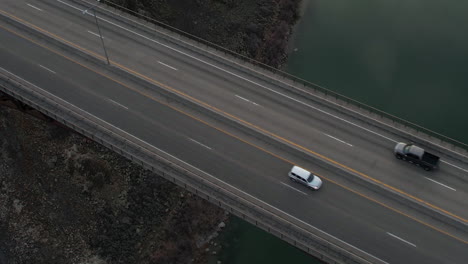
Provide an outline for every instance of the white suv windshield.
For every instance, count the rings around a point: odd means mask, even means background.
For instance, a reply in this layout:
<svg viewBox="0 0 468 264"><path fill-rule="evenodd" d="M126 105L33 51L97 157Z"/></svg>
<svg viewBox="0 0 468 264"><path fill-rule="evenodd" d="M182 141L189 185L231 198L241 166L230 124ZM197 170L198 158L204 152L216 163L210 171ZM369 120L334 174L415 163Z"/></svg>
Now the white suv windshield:
<svg viewBox="0 0 468 264"><path fill-rule="evenodd" d="M307 182L311 183L314 177L313 175L310 175L307 180Z"/></svg>

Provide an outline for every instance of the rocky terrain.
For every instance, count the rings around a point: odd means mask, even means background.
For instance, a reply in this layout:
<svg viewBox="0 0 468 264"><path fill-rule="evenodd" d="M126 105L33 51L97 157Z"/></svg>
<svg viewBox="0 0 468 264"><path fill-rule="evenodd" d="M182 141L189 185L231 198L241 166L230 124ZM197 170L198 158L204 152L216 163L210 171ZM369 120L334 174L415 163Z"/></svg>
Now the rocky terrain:
<svg viewBox="0 0 468 264"><path fill-rule="evenodd" d="M286 61L286 48L294 26L299 17L299 7L301 0L105 0L136 12L142 15L159 21L235 52L264 63L273 67L279 67Z"/></svg>
<svg viewBox="0 0 468 264"><path fill-rule="evenodd" d="M121 263L203 263L205 247L227 216L222 210L132 163L109 150L67 129L0 106L0 263L19 264L33 263L37 264L64 263L90 264Z"/></svg>
<svg viewBox="0 0 468 264"><path fill-rule="evenodd" d="M0 264L54 264L103 264L124 263L128 264L179 263L204 263L210 240L229 218L224 211L145 170L103 147L57 124L45 122L0 105ZM298 17L297 12L299 0L111 0L114 2L231 50L278 68L285 60L286 47L292 28Z"/></svg>

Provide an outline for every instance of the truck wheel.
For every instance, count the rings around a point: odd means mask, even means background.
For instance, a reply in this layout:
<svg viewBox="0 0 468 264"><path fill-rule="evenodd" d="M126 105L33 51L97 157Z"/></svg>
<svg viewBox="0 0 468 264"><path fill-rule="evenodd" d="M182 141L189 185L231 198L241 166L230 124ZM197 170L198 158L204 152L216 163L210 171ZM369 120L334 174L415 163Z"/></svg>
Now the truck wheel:
<svg viewBox="0 0 468 264"><path fill-rule="evenodd" d="M402 157L402 160L406 161L408 159L406 157Z"/></svg>
<svg viewBox="0 0 468 264"><path fill-rule="evenodd" d="M396 156L397 159L402 159L402 156L398 154Z"/></svg>

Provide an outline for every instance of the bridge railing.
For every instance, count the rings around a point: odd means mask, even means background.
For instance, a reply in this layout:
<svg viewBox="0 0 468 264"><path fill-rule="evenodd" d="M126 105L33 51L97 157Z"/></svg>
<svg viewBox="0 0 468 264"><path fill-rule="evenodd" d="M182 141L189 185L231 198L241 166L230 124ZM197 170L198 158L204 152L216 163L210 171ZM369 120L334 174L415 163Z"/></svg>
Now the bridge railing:
<svg viewBox="0 0 468 264"><path fill-rule="evenodd" d="M335 101L339 100L345 104L352 105L358 108L370 112L384 120L386 119L398 124L415 130L421 133L423 133L441 142L452 144L455 148L453 149L459 148L465 152L468 151L468 144L462 142L426 128L414 123L398 117L386 112L348 97L308 81L263 63L241 54L235 52L216 44L186 32L150 17L144 15L124 7L108 0L102 0L100 1L111 7L125 12L145 21L150 22L160 27L180 35L189 39L194 40L202 44L233 57L246 62L254 66L259 67L267 72L269 72L273 75L281 76L281 78L287 79L295 83L291 86L302 86L306 88L314 90L321 93L327 97L333 97ZM90 3L88 1L80 0L78 1Z"/></svg>
<svg viewBox="0 0 468 264"><path fill-rule="evenodd" d="M132 156L128 150L123 149L124 144L130 145L129 141L118 142L112 145L104 130L98 130L98 132L92 133L88 130L84 130L76 123L55 114L55 118L71 126L84 135L94 139L109 148L148 168L166 178L189 190L190 190L224 208L246 220L271 233L308 252L314 252L318 249L322 249L329 253L322 254L321 258L326 258L330 254L336 254L345 258L351 259L345 263L367 262L360 257L358 257L359 253L355 256L351 247L343 243L332 238L325 238L320 234L314 234L312 239L309 234L304 233L305 228L302 223L294 223L286 221L286 216L280 212L276 212L281 219L275 218L274 209L268 208L264 205L252 205L249 210L245 210L245 204L238 203L237 206L230 205L220 198L215 197L207 191L198 191L202 188L196 188L194 183L187 184L187 180L180 180L184 173L194 175L190 170L180 171L177 173L164 173L164 170L172 170L171 162L163 163L160 159L158 164L161 164L161 168L157 168L154 164L151 167L146 159L139 158L136 156ZM241 201L235 196L236 190L231 190L229 201ZM349 249L351 252L340 252L340 248ZM53 116L55 112L49 109L47 113ZM218 188L217 193L222 193L223 188ZM263 220L259 221L259 214L264 216ZM33 101L29 100L32 105L38 107ZM134 146L134 151L138 150L138 146ZM195 181L202 184L202 179ZM82 122L82 120L74 119L78 122ZM156 162L153 156L153 162Z"/></svg>
<svg viewBox="0 0 468 264"><path fill-rule="evenodd" d="M351 264L364 263L384 263L384 262L354 247L283 212L262 201L255 198L234 187L168 154L85 111L12 74L0 69L0 91L5 93L17 99L85 136L95 141L164 178L201 197L280 238L297 247L329 263L347 263Z"/></svg>

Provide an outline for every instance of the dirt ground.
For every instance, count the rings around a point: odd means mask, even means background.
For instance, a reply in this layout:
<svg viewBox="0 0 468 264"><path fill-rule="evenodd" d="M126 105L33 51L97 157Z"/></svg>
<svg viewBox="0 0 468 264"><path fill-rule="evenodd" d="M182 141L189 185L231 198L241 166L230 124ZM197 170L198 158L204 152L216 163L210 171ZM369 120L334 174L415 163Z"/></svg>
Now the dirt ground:
<svg viewBox="0 0 468 264"><path fill-rule="evenodd" d="M203 263L205 248L210 237L216 234L219 225L228 219L224 211L132 163L109 150L67 129L0 106L0 263L19 264L34 263L38 264L65 263L89 264L124 263Z"/></svg>
<svg viewBox="0 0 468 264"><path fill-rule="evenodd" d="M132 163L109 150L67 129L0 106L0 264L104 264L205 263L209 241L229 220L228 215L222 210ZM278 68L286 59L286 49L292 28L297 20L300 0L111 0L114 2L236 52Z"/></svg>
<svg viewBox="0 0 468 264"><path fill-rule="evenodd" d="M288 41L291 36L293 27L299 18L299 11L301 0L107 0L141 14L223 47L276 68L280 67L285 62Z"/></svg>

